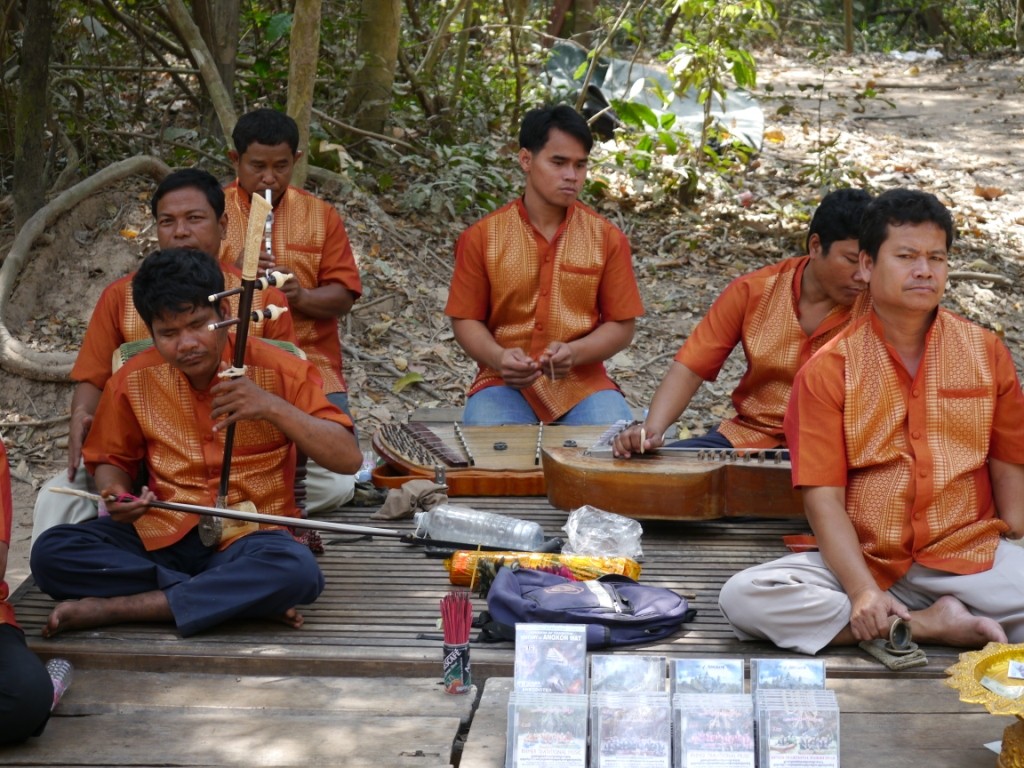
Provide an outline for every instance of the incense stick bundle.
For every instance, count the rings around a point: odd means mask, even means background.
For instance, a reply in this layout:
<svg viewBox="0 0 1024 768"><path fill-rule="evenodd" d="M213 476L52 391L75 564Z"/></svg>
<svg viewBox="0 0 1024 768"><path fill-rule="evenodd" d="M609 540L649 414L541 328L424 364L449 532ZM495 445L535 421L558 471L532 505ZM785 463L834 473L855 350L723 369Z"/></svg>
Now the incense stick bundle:
<svg viewBox="0 0 1024 768"><path fill-rule="evenodd" d="M444 644L449 645L461 645L469 642L473 616L472 602L468 591L463 590L451 591L443 597L440 602L443 636Z"/></svg>

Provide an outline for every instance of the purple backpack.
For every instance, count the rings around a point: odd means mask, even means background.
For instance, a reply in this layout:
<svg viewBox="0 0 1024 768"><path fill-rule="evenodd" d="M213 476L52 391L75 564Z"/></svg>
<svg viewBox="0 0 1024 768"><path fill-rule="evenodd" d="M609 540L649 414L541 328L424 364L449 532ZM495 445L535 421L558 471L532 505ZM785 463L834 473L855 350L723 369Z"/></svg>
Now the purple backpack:
<svg viewBox="0 0 1024 768"><path fill-rule="evenodd" d="M502 567L498 571L487 595L488 610L482 624L484 637L499 640L514 640L515 624L521 622L587 624L587 648L592 649L652 642L673 634L696 615L685 599L669 589L640 584L624 575L607 575L592 581L574 581L543 571Z"/></svg>

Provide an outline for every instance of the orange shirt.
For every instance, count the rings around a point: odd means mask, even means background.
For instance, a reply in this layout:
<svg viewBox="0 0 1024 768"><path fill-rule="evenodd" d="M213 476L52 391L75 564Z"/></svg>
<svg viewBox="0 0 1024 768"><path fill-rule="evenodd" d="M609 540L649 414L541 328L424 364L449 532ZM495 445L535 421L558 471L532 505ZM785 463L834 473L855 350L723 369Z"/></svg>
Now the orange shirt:
<svg viewBox="0 0 1024 768"><path fill-rule="evenodd" d="M13 515L13 506L10 474L6 449L2 442L0 442L0 543L10 545ZM13 607L7 602L9 595L9 588L4 578L5 574L0 570L0 625L9 624L17 626Z"/></svg>
<svg viewBox="0 0 1024 768"><path fill-rule="evenodd" d="M150 338L150 332L133 306L131 281L134 274L130 274L113 282L103 291L91 317L71 374L71 380L88 382L101 389L112 374L113 356L121 344ZM276 320L266 320L258 324L250 323L248 335L297 343L291 312L285 312ZM253 292L253 311L259 311L269 305L287 307L287 299L278 289L271 287ZM233 266L222 265L226 289L241 287L241 272ZM237 316L239 298L237 294L228 298L231 318Z"/></svg>
<svg viewBox="0 0 1024 768"><path fill-rule="evenodd" d="M820 348L848 324L851 316L850 308L838 305L830 311L810 336L800 326L798 311L802 277L810 258L805 256L784 260L740 277L730 283L676 354L675 359L706 381L714 381L736 345L741 342L748 367L731 397L736 417L719 425L719 432L736 447L769 448L785 445L783 421L794 377L803 364Z"/></svg>
<svg viewBox="0 0 1024 768"><path fill-rule="evenodd" d="M83 449L87 470L94 475L98 464L112 464L135 478L143 461L148 471L148 485L160 500L214 506L217 500L224 449L224 431L213 431L211 393L192 389L185 375L163 360L156 348L150 348L129 360L108 382ZM268 421L238 421L234 437L228 506L247 500L253 502L260 513L293 516L300 515L294 499L295 445ZM312 415L351 428L351 421L325 399L316 369L307 362L255 338L246 345L246 375L263 388ZM152 508L134 524L148 551L163 548L181 539L198 522L198 515ZM223 357L229 365L233 357L234 336L229 334Z"/></svg>
<svg viewBox="0 0 1024 768"><path fill-rule="evenodd" d="M621 231L583 203L575 202L550 243L532 224L520 198L476 222L461 235L456 246L456 263L445 314L453 318L481 320L503 348L518 347L536 359L551 341L571 341L587 335L603 322L629 320L643 314L643 307L633 270L629 242ZM521 392L542 422L552 422L594 392L617 388L600 362L574 367L568 376L553 382L545 376ZM468 393L504 383L498 371L481 367Z"/></svg>
<svg viewBox="0 0 1024 768"><path fill-rule="evenodd" d="M866 561L880 587L886 589L905 574L913 563L956 574L977 573L991 567L998 538L1008 528L996 515L987 461L990 456L1011 463L1024 463L1024 398L1009 351L995 335L946 310L940 310L927 336L925 352L913 379L894 350L884 341L882 326L873 312L858 320L817 355L798 374L786 419L795 486L846 487L846 507L859 537Z"/></svg>
<svg viewBox="0 0 1024 768"><path fill-rule="evenodd" d="M290 186L273 210L272 254L276 264L294 273L299 284L308 289L329 284L341 284L357 298L362 294L361 281L349 239L341 218L333 206L309 193ZM342 368L342 357L338 317L314 318L292 309L298 344L321 373L325 393L346 392ZM219 258L234 265L241 255L250 212L250 198L235 181L225 188L228 234Z"/></svg>

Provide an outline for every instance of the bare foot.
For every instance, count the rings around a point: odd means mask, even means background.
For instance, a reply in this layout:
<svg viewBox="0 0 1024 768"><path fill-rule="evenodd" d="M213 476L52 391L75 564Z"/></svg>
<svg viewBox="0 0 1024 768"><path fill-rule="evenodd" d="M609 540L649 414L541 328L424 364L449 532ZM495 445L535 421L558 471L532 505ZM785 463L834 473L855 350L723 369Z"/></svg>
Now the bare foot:
<svg viewBox="0 0 1024 768"><path fill-rule="evenodd" d="M304 623L304 617L296 608L292 608L274 618L278 621L287 625L295 629L299 629Z"/></svg>
<svg viewBox="0 0 1024 768"><path fill-rule="evenodd" d="M910 625L914 640L968 648L981 648L990 641L1007 643L1007 637L999 623L992 619L976 616L970 613L964 604L949 594L940 598L932 605L921 611L912 611Z"/></svg>
<svg viewBox="0 0 1024 768"><path fill-rule="evenodd" d="M61 602L52 612L42 630L43 637L52 637L64 631L89 628L127 622L153 622L174 621L165 595L160 590L133 595L104 598L89 597L78 600Z"/></svg>
<svg viewBox="0 0 1024 768"><path fill-rule="evenodd" d="M48 638L69 630L91 628L110 622L106 619L109 612L106 605L107 600L102 598L86 598L78 600L62 602L54 608L42 630L42 635Z"/></svg>

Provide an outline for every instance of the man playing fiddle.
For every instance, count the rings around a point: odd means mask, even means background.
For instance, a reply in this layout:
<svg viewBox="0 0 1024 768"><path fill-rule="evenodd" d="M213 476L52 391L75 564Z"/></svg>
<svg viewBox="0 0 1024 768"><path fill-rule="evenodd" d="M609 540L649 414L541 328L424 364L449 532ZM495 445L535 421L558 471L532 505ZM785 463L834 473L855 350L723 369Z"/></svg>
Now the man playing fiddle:
<svg viewBox="0 0 1024 768"><path fill-rule="evenodd" d="M226 427L236 424L228 506L250 501L262 513L298 517L293 488L297 449L332 471L353 474L362 460L350 419L326 400L314 366L256 338L245 349L245 375L221 381L217 376L234 359L234 334L208 326L226 317L228 302L211 303L207 297L223 291L223 275L215 261L197 251L171 249L149 255L131 281L135 306L152 334L154 346L130 359L107 383L82 453L107 503L108 515L81 524L55 526L41 535L31 553L32 570L40 589L61 601L44 626L44 635L126 621L173 621L185 637L230 619L280 617L297 628L303 621L295 606L317 599L324 579L310 550L281 527L261 525L207 548L200 540L197 515L148 506L153 499L211 506L217 501ZM138 498L129 497L142 465L149 479Z"/></svg>
<svg viewBox="0 0 1024 768"><path fill-rule="evenodd" d="M32 541L48 528L58 524L79 522L97 516L96 504L86 499L48 493L49 487L70 487L82 490L95 490L81 463L81 449L90 428L104 386L113 373L113 357L122 344L150 338L149 330L133 306L130 274L113 282L103 291L92 314L71 375L76 384L72 398L70 430L68 441L67 470L48 481L38 494L35 502ZM226 234L227 224L224 193L217 179L206 171L190 168L172 172L159 183L150 202L160 248L195 248L216 259ZM291 315L287 312L274 319L250 327L250 335L294 343L296 339ZM253 310L258 311L269 305L287 307L287 300L282 292L271 287L253 294ZM241 272L233 265L223 265L226 288L238 288L241 284ZM237 312L238 296L229 298L231 313Z"/></svg>

